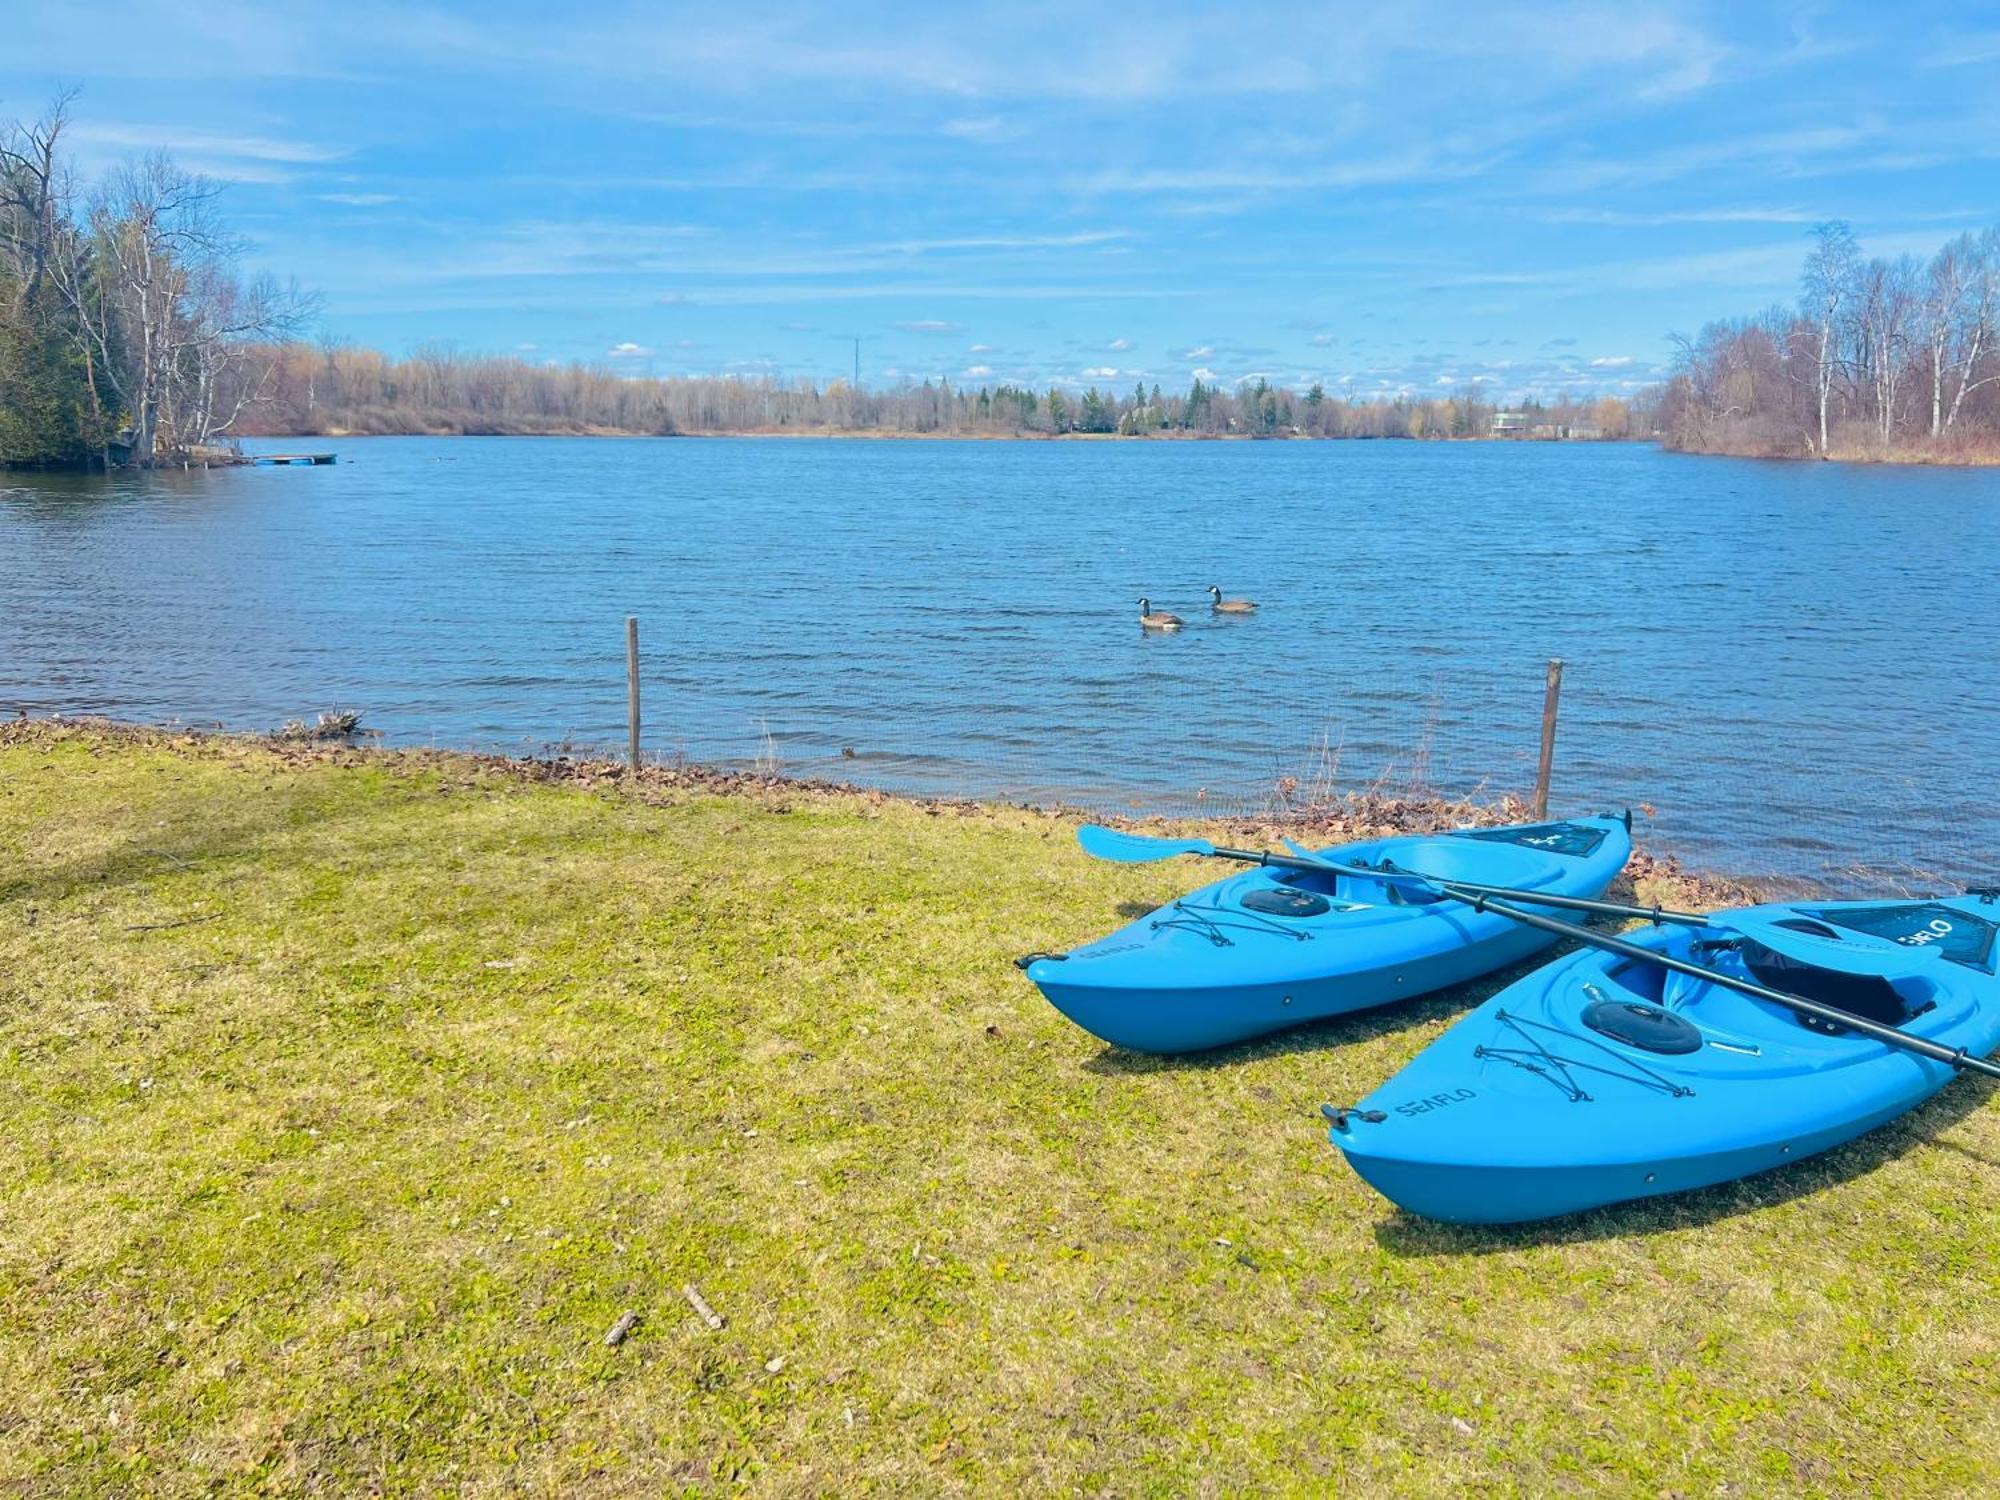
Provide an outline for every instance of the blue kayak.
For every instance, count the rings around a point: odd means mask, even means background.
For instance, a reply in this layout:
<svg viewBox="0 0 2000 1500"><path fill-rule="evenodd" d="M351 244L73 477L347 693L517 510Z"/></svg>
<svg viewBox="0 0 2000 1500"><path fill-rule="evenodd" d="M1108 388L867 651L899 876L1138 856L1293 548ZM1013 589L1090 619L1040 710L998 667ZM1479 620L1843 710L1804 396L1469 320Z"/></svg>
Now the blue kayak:
<svg viewBox="0 0 2000 1500"><path fill-rule="evenodd" d="M1525 1221L1733 1180L1830 1149L1909 1111L1954 1078L1952 1066L1738 991L1624 956L1587 948L1536 970L1467 1015L1358 1106L1335 1113L1331 1137L1360 1175L1394 1203L1432 1219L1473 1224ZM1983 1057L2000 1044L2000 981L1994 970L2000 907L1989 893L1926 901L1780 903L1715 914L1705 927L1655 928L1627 938L1650 949Z"/></svg>
<svg viewBox="0 0 2000 1500"><path fill-rule="evenodd" d="M1107 1043L1142 1052L1175 1053L1219 1046L1312 1020L1424 994L1526 959L1552 943L1552 937L1402 882L1259 866L1204 887L1066 955L1023 961L1028 975L1057 1010ZM1320 858L1560 895L1595 898L1604 892L1626 863L1632 846L1626 819L1607 816L1366 841L1316 851Z"/></svg>

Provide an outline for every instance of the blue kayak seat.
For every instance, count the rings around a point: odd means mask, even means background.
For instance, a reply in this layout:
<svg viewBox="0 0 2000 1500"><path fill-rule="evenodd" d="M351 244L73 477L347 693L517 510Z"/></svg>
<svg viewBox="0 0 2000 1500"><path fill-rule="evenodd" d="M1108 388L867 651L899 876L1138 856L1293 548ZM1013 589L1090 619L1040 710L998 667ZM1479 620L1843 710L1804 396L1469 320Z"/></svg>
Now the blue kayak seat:
<svg viewBox="0 0 2000 1500"><path fill-rule="evenodd" d="M1410 882L1383 880L1382 885L1387 905L1412 907L1433 905L1448 898L1441 894ZM1400 873L1400 868L1392 859L1385 857L1374 867L1387 874ZM1358 868L1369 868L1365 862L1359 862Z"/></svg>
<svg viewBox="0 0 2000 1500"><path fill-rule="evenodd" d="M1674 971L1662 970L1660 1005L1671 1010L1683 1010L1709 993L1709 982Z"/></svg>

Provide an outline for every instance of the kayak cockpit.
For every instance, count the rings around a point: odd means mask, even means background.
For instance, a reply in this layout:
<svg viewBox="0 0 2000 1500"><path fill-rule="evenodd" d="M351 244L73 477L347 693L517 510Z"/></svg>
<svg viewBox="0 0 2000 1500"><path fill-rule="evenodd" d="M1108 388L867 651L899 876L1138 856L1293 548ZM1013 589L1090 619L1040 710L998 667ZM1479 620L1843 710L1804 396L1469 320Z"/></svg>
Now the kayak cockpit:
<svg viewBox="0 0 2000 1500"><path fill-rule="evenodd" d="M1320 852L1358 871L1380 870L1383 877L1316 871L1291 871L1280 882L1356 904L1401 907L1427 907L1451 899L1409 880L1390 878L1400 873L1528 890L1555 884L1562 876L1568 857L1514 844L1452 836L1399 836Z"/></svg>
<svg viewBox="0 0 2000 1500"><path fill-rule="evenodd" d="M1746 933L1729 932L1713 936L1676 934L1660 946L1668 955L1702 964L1720 974L1812 1000L1867 1021L1902 1027L1934 1011L1950 990L1941 967L1905 950L1883 957L1882 966L1893 973L1866 973L1859 953L1841 967L1778 951ZM1800 1028L1825 1036L1846 1036L1849 1029L1650 962L1626 959L1606 963L1582 989L1585 1005L1605 999L1674 1014L1730 1040L1754 1039L1771 1046L1796 1038ZM1809 934L1818 941L1840 941L1839 935L1815 923ZM1759 929L1772 936L1776 927Z"/></svg>

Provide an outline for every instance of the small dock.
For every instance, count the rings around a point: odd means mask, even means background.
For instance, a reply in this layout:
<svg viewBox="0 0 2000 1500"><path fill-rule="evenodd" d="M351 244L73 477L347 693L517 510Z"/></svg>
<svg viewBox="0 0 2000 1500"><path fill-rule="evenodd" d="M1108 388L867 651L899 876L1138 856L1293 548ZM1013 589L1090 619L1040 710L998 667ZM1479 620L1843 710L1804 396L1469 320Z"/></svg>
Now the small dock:
<svg viewBox="0 0 2000 1500"><path fill-rule="evenodd" d="M336 462L336 455L332 452L294 453L255 454L245 455L245 462L255 466L308 466L331 465Z"/></svg>

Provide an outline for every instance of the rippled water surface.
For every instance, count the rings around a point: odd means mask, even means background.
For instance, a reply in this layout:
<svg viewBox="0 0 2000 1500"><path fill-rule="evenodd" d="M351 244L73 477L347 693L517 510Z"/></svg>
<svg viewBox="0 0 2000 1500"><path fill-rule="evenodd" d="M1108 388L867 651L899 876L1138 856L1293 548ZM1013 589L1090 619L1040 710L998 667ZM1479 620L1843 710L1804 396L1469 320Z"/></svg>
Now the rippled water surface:
<svg viewBox="0 0 2000 1500"><path fill-rule="evenodd" d="M1334 771L1342 788L1421 776L1448 790L1531 785L1545 658L1568 662L1554 795L1558 811L1652 805L1652 839L1707 867L1832 877L1854 861L1966 877L2000 874L1999 473L1685 459L1640 446L374 439L341 441L338 466L86 479L0 474L0 708L267 728L332 707L357 708L389 741L527 749L623 741L623 616L641 617L648 748L915 789L1163 808L1260 806L1278 779ZM1135 620L1141 593L1188 621L1178 635L1147 636ZM1212 618L1203 586L1259 599L1254 619Z"/></svg>

